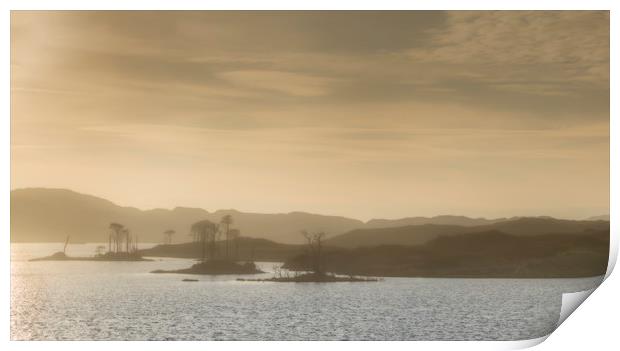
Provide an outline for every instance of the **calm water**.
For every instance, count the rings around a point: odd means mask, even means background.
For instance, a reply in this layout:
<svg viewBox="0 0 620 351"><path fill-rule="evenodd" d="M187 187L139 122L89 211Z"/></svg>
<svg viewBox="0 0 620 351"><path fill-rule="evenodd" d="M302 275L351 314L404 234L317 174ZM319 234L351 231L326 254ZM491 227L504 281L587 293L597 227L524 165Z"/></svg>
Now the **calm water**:
<svg viewBox="0 0 620 351"><path fill-rule="evenodd" d="M14 340L328 340L512 340L536 338L552 332L558 320L561 306L561 293L585 290L598 285L602 278L569 279L459 279L387 278L382 282L315 284L237 282L234 276L192 276L173 274L148 274L153 269L174 269L188 267L193 261L182 259L164 259L151 262L26 262L30 258L48 255L63 248L61 244L11 244L11 336ZM96 244L69 245L67 253L71 255L93 255ZM272 270L273 263L261 263L262 270ZM196 278L198 282L181 282L186 277Z"/></svg>

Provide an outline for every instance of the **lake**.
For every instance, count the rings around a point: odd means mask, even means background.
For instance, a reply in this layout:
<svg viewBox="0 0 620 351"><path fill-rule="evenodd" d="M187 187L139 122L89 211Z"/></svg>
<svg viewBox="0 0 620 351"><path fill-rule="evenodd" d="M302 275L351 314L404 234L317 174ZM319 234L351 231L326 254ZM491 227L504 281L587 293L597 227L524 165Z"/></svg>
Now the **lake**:
<svg viewBox="0 0 620 351"><path fill-rule="evenodd" d="M149 262L67 262L57 261L27 262L31 258L45 256L62 250L62 244L11 244L11 339L16 340L512 340L531 339L546 335L554 329L559 317L562 293L591 289L601 283L603 277L572 279L471 279L387 278L379 282L349 283L304 283L238 282L237 277L270 277L270 273L252 276L204 276L173 274L150 274L151 270L184 268L193 264L193 260L164 258ZM71 244L66 253L72 256L93 255L97 244ZM274 263L257 263L264 271L273 271ZM198 279L198 282L182 282L184 278Z"/></svg>

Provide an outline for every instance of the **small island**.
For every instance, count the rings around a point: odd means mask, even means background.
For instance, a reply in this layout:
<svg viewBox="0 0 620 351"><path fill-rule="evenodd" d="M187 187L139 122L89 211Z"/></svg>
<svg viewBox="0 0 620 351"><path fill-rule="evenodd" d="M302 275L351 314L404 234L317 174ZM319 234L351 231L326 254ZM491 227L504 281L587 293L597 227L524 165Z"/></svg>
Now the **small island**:
<svg viewBox="0 0 620 351"><path fill-rule="evenodd" d="M236 238L240 235L238 230L229 228L233 222L232 216L227 215L221 218L219 225L208 220L204 220L194 223L191 228L191 233L199 244L202 250L200 262L195 264L188 268L175 270L155 270L150 273L165 273L188 274L213 275L244 274L259 274L264 272L257 268L253 261L240 262L232 257L232 253L228 246L230 237ZM217 241L223 233L225 236L225 251L223 256L218 249Z"/></svg>
<svg viewBox="0 0 620 351"><path fill-rule="evenodd" d="M380 280L369 277L359 277L351 275L345 276L339 276L332 273L324 272L322 264L322 256L323 240L327 235L323 232L311 233L305 230L301 232L307 242L307 250L309 261L307 266L311 267L311 272L302 273L295 271L291 277L289 270L282 270L282 267L275 267L275 274L273 278L259 279L250 279L238 278L237 281L264 282L281 282L285 283L289 282L298 283L322 283L345 282L376 282Z"/></svg>
<svg viewBox="0 0 620 351"><path fill-rule="evenodd" d="M107 253L105 254L88 257L74 257L68 256L63 252L57 252L52 255L44 257L30 259L29 261L33 262L40 261L152 261L151 259L147 259L142 257L138 255L119 255Z"/></svg>
<svg viewBox="0 0 620 351"><path fill-rule="evenodd" d="M285 275L281 275L265 279L254 279L238 278L237 281L258 282L283 282L306 283L319 283L342 282L376 282L380 280L376 278L349 276L338 276L334 274L310 272L311 273L300 274L296 274L292 276Z"/></svg>
<svg viewBox="0 0 620 351"><path fill-rule="evenodd" d="M55 253L49 256L31 259L29 261L33 262L38 261L151 261L153 260L143 258L139 252L137 239L132 236L129 229L118 223L110 223L109 228L110 232L108 236L108 251L104 252L106 246L97 246L94 256L86 257L71 257L66 254L66 250L69 243L69 236L66 238L63 250Z"/></svg>
<svg viewBox="0 0 620 351"><path fill-rule="evenodd" d="M150 273L167 273L190 274L215 275L238 274L255 274L264 273L263 271L259 270L253 262L245 262L243 263L226 260L208 260L210 261L200 262L195 264L188 268L176 270L155 270Z"/></svg>

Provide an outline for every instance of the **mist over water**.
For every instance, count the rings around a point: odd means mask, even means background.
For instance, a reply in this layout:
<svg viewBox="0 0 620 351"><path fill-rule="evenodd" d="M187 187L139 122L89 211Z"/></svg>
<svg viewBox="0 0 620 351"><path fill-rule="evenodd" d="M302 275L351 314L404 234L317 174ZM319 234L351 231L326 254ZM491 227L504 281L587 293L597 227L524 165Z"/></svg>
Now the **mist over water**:
<svg viewBox="0 0 620 351"><path fill-rule="evenodd" d="M28 259L58 251L61 244L11 244L11 339L16 340L513 340L535 338L551 333L557 323L561 305L561 293L585 290L600 284L602 278L558 279L463 279L389 278L375 283L301 283L239 282L235 280L238 276L204 276L173 274L149 274L153 269L178 269L188 267L194 261L186 259L156 259L150 262L27 262ZM68 255L92 255L97 244L69 245ZM274 263L258 263L263 270L272 271ZM184 278L198 278L199 282L182 282ZM270 277L268 273L259 276Z"/></svg>

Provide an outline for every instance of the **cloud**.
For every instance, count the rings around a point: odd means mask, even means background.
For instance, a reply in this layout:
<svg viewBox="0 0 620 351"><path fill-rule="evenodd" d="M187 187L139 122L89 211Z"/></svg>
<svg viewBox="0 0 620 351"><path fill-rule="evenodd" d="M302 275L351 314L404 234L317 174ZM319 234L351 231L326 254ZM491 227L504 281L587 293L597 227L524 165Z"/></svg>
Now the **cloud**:
<svg viewBox="0 0 620 351"><path fill-rule="evenodd" d="M249 71L233 71L221 73L217 76L241 88L249 89L264 90L281 93L293 96L308 97L326 95L329 91L329 86L336 81L333 79L295 73L274 71L247 70Z"/></svg>
<svg viewBox="0 0 620 351"><path fill-rule="evenodd" d="M128 12L71 11L11 12L11 52L12 186L65 186L85 191L96 189L98 194L136 206L141 198L152 197L144 206L242 206L255 211L308 209L308 198L315 199L314 211L345 214L360 211L372 216L407 216L420 209L434 214L446 211L446 203L462 208L476 205L475 215L494 213L509 203L536 211L541 201L560 212L571 201L597 208L608 206L609 148L609 12L570 11L532 12L447 11L323 12L132 11ZM142 188L133 197L122 190L127 188ZM300 183L311 195L299 197ZM174 199L180 186L186 197ZM385 212L374 211L381 203ZM269 196L252 196L267 191Z"/></svg>
<svg viewBox="0 0 620 351"><path fill-rule="evenodd" d="M414 62L432 62L459 66L463 69L471 72L471 79L495 84L497 88L538 94L565 94L571 91L562 92L548 84L540 84L542 80L558 84L575 83L585 83L601 88L608 86L609 78L609 11L453 11L448 13L444 28L426 31L433 38L432 45L410 49L408 53ZM516 82L519 84L503 84Z"/></svg>

